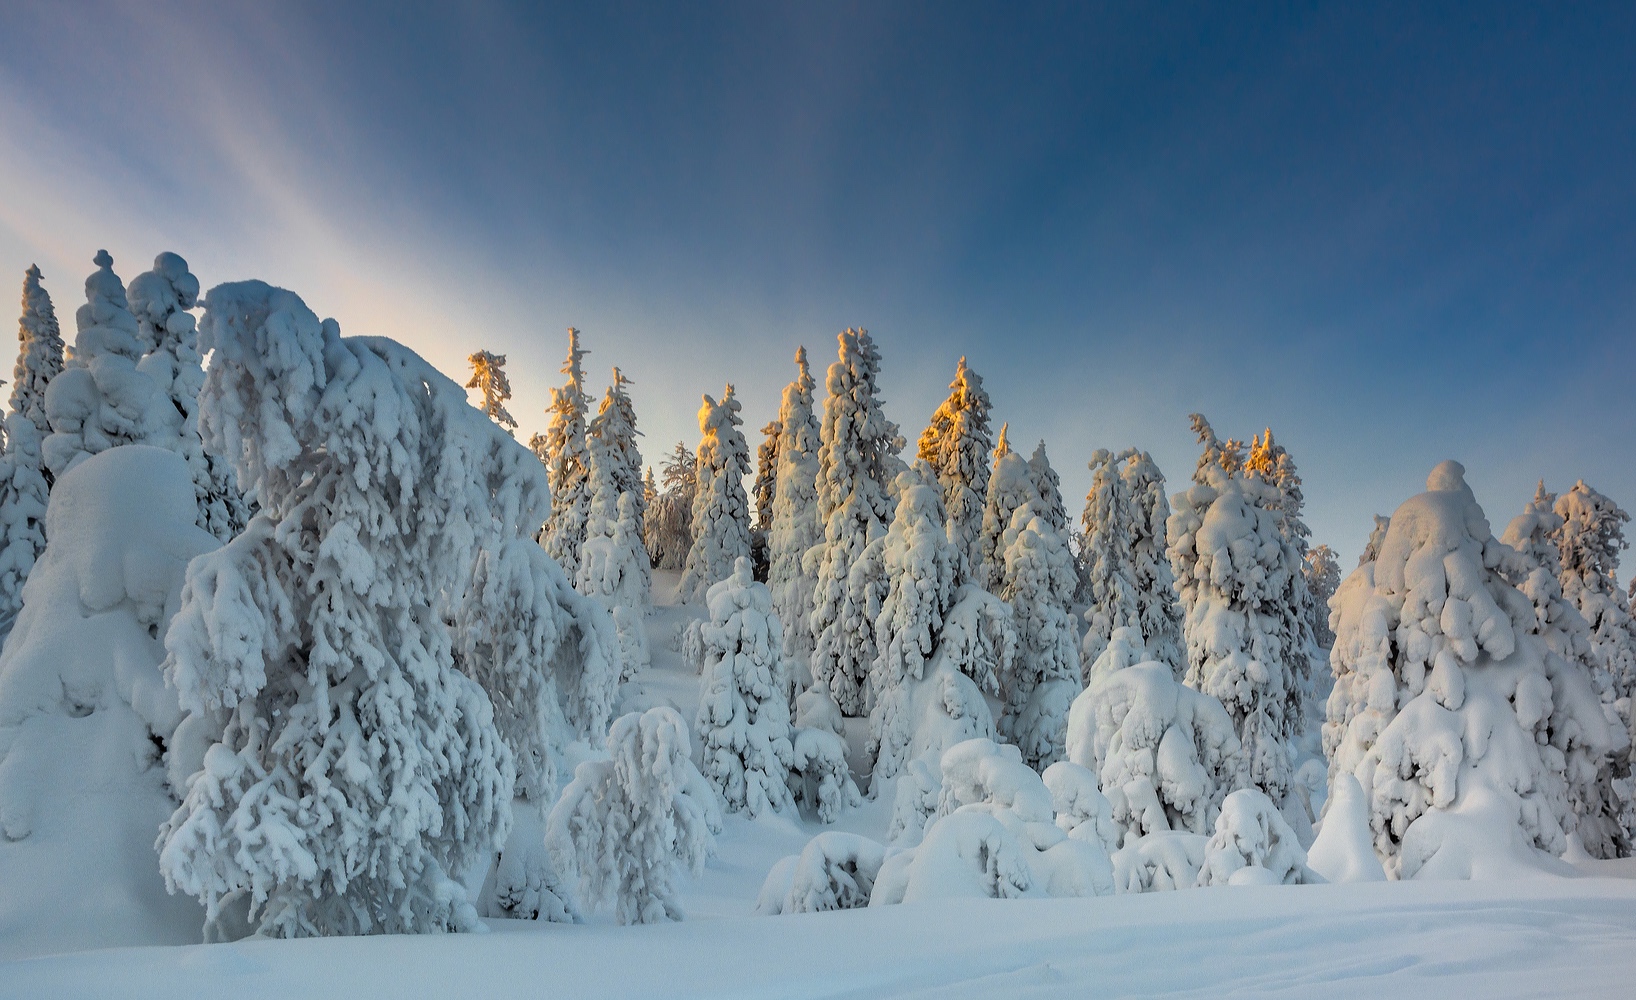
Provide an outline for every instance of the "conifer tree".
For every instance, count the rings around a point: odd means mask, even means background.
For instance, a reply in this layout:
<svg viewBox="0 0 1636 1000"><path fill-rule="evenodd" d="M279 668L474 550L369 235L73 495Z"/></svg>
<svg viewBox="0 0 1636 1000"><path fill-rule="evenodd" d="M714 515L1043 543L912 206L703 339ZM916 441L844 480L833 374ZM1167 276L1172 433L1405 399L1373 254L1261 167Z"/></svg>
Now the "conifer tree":
<svg viewBox="0 0 1636 1000"><path fill-rule="evenodd" d="M968 368L966 358L961 356L949 396L940 405L918 441L918 457L929 463L936 475L948 516L948 532L963 560L962 578L981 567L979 546L989 475L988 463L993 444L990 432L990 401L979 375Z"/></svg>
<svg viewBox="0 0 1636 1000"><path fill-rule="evenodd" d="M646 503L642 486L642 457L636 440L642 433L637 429L634 405L626 388L634 383L617 367L613 367L613 379L602 400L597 414L590 422L588 428L589 447L594 449L600 446L607 451L610 471L615 488L619 494L632 494L635 498L639 526L645 522Z"/></svg>
<svg viewBox="0 0 1636 1000"><path fill-rule="evenodd" d="M205 749L180 807L160 832L160 864L171 888L201 898L212 930L237 916L255 933L282 937L475 929L479 921L459 881L505 841L515 772L513 757L494 725L491 703L479 684L456 669L444 612L469 568L455 524L479 526L494 521L488 489L476 489L465 440L448 427L467 406L462 391L404 348L385 340L342 340L334 321L320 321L297 296L258 281L218 286L207 295L201 347L216 351L201 398L201 428L217 451L237 456L239 477L253 485L262 509L232 542L191 562L181 605L168 635L166 674Z"/></svg>
<svg viewBox="0 0 1636 1000"><path fill-rule="evenodd" d="M1084 614L1088 626L1080 653L1087 667L1101 655L1116 628L1142 627L1132 534L1138 516L1115 456L1101 448L1091 457L1092 482L1082 517L1083 539L1080 557L1085 570L1085 594L1088 605Z"/></svg>
<svg viewBox="0 0 1636 1000"><path fill-rule="evenodd" d="M691 524L693 503L697 493L697 457L681 441L661 466L663 490L649 511L645 526L645 538L654 568L668 570L683 570L693 540Z"/></svg>
<svg viewBox="0 0 1636 1000"><path fill-rule="evenodd" d="M1617 732L1634 733L1631 704L1636 691L1636 620L1632 616L1629 599L1616 583L1620 552L1628 546L1623 530L1630 517L1615 502L1581 481L1555 501L1553 510L1562 523L1551 533L1561 559L1559 580L1564 598L1576 608L1587 623L1595 671L1592 675L1607 717ZM1636 851L1636 777L1629 745L1613 751L1599 778L1604 800L1617 799L1620 804L1618 830L1609 832L1622 856Z"/></svg>
<svg viewBox="0 0 1636 1000"><path fill-rule="evenodd" d="M734 388L729 384L720 403L706 393L698 416L702 435L697 456L698 482L692 513L692 545L689 550L679 592L682 601L697 602L704 598L711 585L729 577L738 558L750 556L749 510L742 479L749 473L748 447L741 431L740 404L735 397Z"/></svg>
<svg viewBox="0 0 1636 1000"><path fill-rule="evenodd" d="M978 544L980 560L974 575L974 582L992 593L998 590L1004 570L1004 535L1016 510L1025 504L1040 501L1029 465L1021 455L1011 449L1008 439L1008 425L1002 425L995 447Z"/></svg>
<svg viewBox="0 0 1636 1000"><path fill-rule="evenodd" d="M52 302L40 282L40 270L32 265L25 274L19 330L20 347L5 426L4 449L0 456L0 546L0 618L8 618L20 611L22 586L45 547L45 519L50 490L49 471L42 460L41 449L46 422L44 396L47 384L62 368L62 343Z"/></svg>
<svg viewBox="0 0 1636 1000"><path fill-rule="evenodd" d="M878 652L873 626L881 597L881 581L851 572L871 542L883 536L891 514L885 477L901 460L896 456L901 444L897 426L886 418L878 391L879 353L866 330L848 329L838 335L838 360L831 365L826 376L827 401L821 426L818 479L818 514L824 530L823 541L806 555L816 579L809 625L814 638L812 670L815 686L828 691L845 714L858 717L865 709L865 680Z"/></svg>
<svg viewBox="0 0 1636 1000"><path fill-rule="evenodd" d="M51 429L42 446L43 459L56 477L78 460L119 445L137 443L168 447L170 434L164 420L173 411L152 379L136 369L143 352L138 323L130 311L123 283L112 270L113 259L104 249L95 256L96 270L85 281L87 301L76 313L77 335L72 359L46 389L46 407Z"/></svg>
<svg viewBox="0 0 1636 1000"><path fill-rule="evenodd" d="M770 562L770 537L776 499L779 442L781 438L781 424L775 418L762 429L763 439L758 447L756 476L754 484L755 516L751 531L754 574L756 580L764 583L768 581Z"/></svg>
<svg viewBox="0 0 1636 1000"><path fill-rule="evenodd" d="M504 403L513 396L508 377L504 370L507 356L494 354L485 350L480 350L468 356L468 361L472 368L472 375L465 388L479 390L483 398L482 411L509 433L513 433L517 427L517 422L506 409Z"/></svg>
<svg viewBox="0 0 1636 1000"><path fill-rule="evenodd" d="M243 529L250 512L227 458L205 449L198 427L198 398L204 382L203 362L196 345L196 321L189 311L197 305L199 283L181 256L166 252L157 256L152 270L134 277L127 291L127 300L138 322L140 338L147 352L136 367L151 379L169 404L169 413L161 403L163 431L156 430L156 440L183 458L193 479L198 503L197 524L225 542Z"/></svg>
<svg viewBox="0 0 1636 1000"><path fill-rule="evenodd" d="M569 351L561 372L569 376L566 385L552 389L551 420L543 443L543 459L547 466L552 497L551 515L543 533L542 543L548 552L571 578L578 572L580 548L584 540L590 500L586 415L589 399L584 391L583 358L589 353L579 347L579 330L569 327Z"/></svg>
<svg viewBox="0 0 1636 1000"><path fill-rule="evenodd" d="M1135 517L1132 523L1131 546L1140 630L1148 658L1170 665L1178 680L1183 677L1187 663L1183 641L1183 625L1174 576L1169 560L1167 526L1170 508L1165 489L1165 478L1148 453L1131 448L1121 454L1123 463L1119 471L1126 485Z"/></svg>
<svg viewBox="0 0 1636 1000"><path fill-rule="evenodd" d="M1065 505L1060 492L1060 478L1049 461L1044 440L1042 438L1028 461L1029 471L1035 492L1041 503L1036 513L1045 518L1060 538L1065 539L1069 538L1069 523Z"/></svg>
<svg viewBox="0 0 1636 1000"><path fill-rule="evenodd" d="M809 372L806 350L803 346L796 352L797 378L784 388L779 417L780 434L772 526L770 531L768 580L775 611L784 630L783 649L786 656L810 660L814 642L808 619L816 583L816 567L803 564L807 552L823 541L823 525L819 518L818 487L820 427L813 409L814 381Z"/></svg>
<svg viewBox="0 0 1636 1000"><path fill-rule="evenodd" d="M1312 547L1307 554L1303 570L1312 599L1309 621L1315 641L1325 649L1333 647L1334 633L1329 627L1329 601L1340 583L1340 571L1338 561L1329 546L1322 544Z"/></svg>
<svg viewBox="0 0 1636 1000"><path fill-rule="evenodd" d="M1066 542L1044 514L1036 513L1032 502L1017 509L1005 538L1005 565L998 596L1011 605L1019 646L1013 667L999 677L1005 708L999 723L1000 735L1020 748L1024 762L1038 771L1063 758L1067 718L1070 706L1083 687L1077 630L1065 598L1072 594L1076 581L1075 562Z"/></svg>
<svg viewBox="0 0 1636 1000"><path fill-rule="evenodd" d="M590 436L591 487L592 497L575 585L579 592L596 599L608 609L616 627L623 658L619 677L626 680L650 662L644 621L650 601L650 564L637 522L638 493L620 491L614 473L623 463L616 435L597 436Z"/></svg>

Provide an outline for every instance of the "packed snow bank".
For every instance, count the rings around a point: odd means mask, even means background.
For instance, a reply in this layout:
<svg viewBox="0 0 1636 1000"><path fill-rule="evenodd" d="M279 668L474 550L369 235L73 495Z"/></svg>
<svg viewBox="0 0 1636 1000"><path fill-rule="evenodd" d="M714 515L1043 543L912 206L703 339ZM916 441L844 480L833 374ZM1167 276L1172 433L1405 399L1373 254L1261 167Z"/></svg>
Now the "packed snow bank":
<svg viewBox="0 0 1636 1000"><path fill-rule="evenodd" d="M1636 884L1620 880L1582 879L1507 884L1455 882L1259 887L1063 900L951 900L840 912L747 917L628 928L495 922L496 934L263 941L169 949L149 948L52 957L0 966L0 994L22 997L104 996L112 983L130 1000L241 997L477 996L490 1000L540 996L542 986L574 998L900 996L959 998L1054 998L1068 996L1255 996L1349 998L1575 998L1627 994L1636 935Z"/></svg>
<svg viewBox="0 0 1636 1000"><path fill-rule="evenodd" d="M113 448L82 460L58 479L47 513L48 545L24 588L24 606L0 656L0 893L0 955L128 944L197 942L204 913L193 899L167 895L153 844L160 825L174 809L161 756L181 717L176 694L165 686L159 667L165 653L160 639L176 606L189 559L218 545L213 536L195 526L194 486L182 459L160 448L132 445Z"/></svg>

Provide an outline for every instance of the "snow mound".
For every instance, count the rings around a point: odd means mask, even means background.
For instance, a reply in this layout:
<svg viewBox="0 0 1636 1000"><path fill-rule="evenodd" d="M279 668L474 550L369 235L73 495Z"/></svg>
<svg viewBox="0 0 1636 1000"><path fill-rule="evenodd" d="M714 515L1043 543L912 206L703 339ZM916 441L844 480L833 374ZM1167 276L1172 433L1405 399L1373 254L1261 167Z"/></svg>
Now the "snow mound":
<svg viewBox="0 0 1636 1000"><path fill-rule="evenodd" d="M161 636L176 608L188 560L217 546L215 538L195 526L193 481L179 456L158 448L129 444L86 457L57 480L46 518L50 541L23 590L24 606L0 656L0 915L1 953L24 954L57 949L199 941L204 912L194 899L167 895L153 844L173 805L162 757L182 715L175 694L163 685Z"/></svg>

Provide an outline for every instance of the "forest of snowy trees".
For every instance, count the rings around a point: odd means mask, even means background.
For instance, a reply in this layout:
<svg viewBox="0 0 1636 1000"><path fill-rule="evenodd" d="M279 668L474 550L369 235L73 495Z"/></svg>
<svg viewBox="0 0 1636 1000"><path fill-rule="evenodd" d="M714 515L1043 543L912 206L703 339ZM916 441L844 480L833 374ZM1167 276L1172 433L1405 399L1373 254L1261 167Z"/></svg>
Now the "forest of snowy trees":
<svg viewBox="0 0 1636 1000"><path fill-rule="evenodd" d="M475 348L463 383L388 338L348 337L294 293L251 280L202 289L183 258L166 252L126 284L99 251L67 344L39 269L26 272L0 470L0 874L28 870L0 914L43 913L101 943L471 930L486 916L573 922L604 909L622 923L682 918L678 881L707 863L727 822L779 816L820 827L873 807L890 818L879 839L827 829L766 872L757 909L772 915L963 895L1012 898L1367 879L1492 878L1568 871L1568 860L1636 855L1636 782L1631 761L1636 622L1618 572L1629 514L1586 482L1536 493L1497 536L1457 462L1445 461L1374 530L1350 573L1307 527L1297 459L1267 429L1243 442L1190 415L1201 455L1187 479L1169 483L1148 452L1116 441L1086 456L1092 485L1073 519L1045 443L1017 444L966 357L912 448L881 397L882 354L867 330L842 330L827 368L797 350L790 380L752 451L735 386L701 397L697 437L644 462L630 378L616 366L597 404L581 331L571 329L545 432L519 443L505 356ZM698 673L696 713L632 699L660 658L678 654Z"/></svg>

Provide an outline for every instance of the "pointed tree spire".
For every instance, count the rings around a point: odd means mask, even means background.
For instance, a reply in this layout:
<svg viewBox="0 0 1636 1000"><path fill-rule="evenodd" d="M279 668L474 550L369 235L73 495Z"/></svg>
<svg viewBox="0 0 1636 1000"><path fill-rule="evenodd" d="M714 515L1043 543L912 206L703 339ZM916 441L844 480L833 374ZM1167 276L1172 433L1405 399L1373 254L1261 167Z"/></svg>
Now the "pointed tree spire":
<svg viewBox="0 0 1636 1000"><path fill-rule="evenodd" d="M977 548L989 475L991 405L980 376L968 368L966 357L961 356L949 395L936 411L918 441L918 456L933 469L948 518L947 531L962 559L960 575L962 579L976 566L979 555Z"/></svg>
<svg viewBox="0 0 1636 1000"><path fill-rule="evenodd" d="M483 398L482 410L508 433L513 433L517 427L517 422L505 408L504 403L512 397L512 391L504 368L506 361L506 355L497 355L485 350L480 350L468 356L473 373L465 388L479 390Z"/></svg>
<svg viewBox="0 0 1636 1000"><path fill-rule="evenodd" d="M551 421L542 445L549 478L552 497L551 514L542 536L542 543L571 579L577 573L590 501L589 472L590 459L586 439L586 415L588 400L583 390L583 359L589 352L580 348L578 329L569 327L569 353L560 371L569 376L567 383L552 390Z"/></svg>

